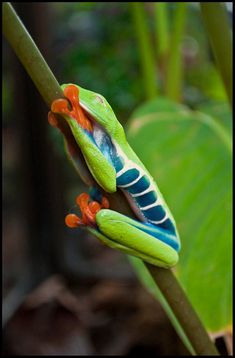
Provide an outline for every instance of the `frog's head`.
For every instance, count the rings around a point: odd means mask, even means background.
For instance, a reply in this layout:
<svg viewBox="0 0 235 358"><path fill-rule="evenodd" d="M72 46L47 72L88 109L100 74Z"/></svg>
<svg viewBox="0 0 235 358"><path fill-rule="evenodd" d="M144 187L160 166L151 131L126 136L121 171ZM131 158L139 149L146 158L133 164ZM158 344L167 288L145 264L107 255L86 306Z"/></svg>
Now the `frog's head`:
<svg viewBox="0 0 235 358"><path fill-rule="evenodd" d="M63 115L69 125L74 138L82 152L88 168L96 182L107 192L111 193L116 191L116 172L112 162L107 154L110 150L109 145L113 145L111 139L120 144L125 140L125 136L123 128L117 119L111 107L105 98L99 94L82 88L76 85L70 84L61 85L66 99L59 99L53 102L51 106L52 113L57 113Z"/></svg>

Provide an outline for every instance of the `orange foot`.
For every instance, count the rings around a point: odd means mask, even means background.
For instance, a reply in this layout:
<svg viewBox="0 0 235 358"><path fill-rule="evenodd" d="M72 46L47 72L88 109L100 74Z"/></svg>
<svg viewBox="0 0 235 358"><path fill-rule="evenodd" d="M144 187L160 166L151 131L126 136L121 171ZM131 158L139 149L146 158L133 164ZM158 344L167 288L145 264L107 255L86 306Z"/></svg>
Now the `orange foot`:
<svg viewBox="0 0 235 358"><path fill-rule="evenodd" d="M79 89L74 85L72 84L67 86L64 90L64 94L67 99L58 99L54 101L51 106L51 110L48 114L48 120L51 125L58 128L58 122L54 114L56 113L61 115L65 114L77 121L80 126L90 132L91 132L93 127L91 121L87 117L79 102ZM69 106L72 106L70 111Z"/></svg>
<svg viewBox="0 0 235 358"><path fill-rule="evenodd" d="M76 203L79 207L81 211L82 215L82 218L80 218L75 214L68 214L65 218L65 222L68 227L73 228L81 226L88 226L95 227L96 225L96 215L102 208L106 208L106 210L109 206L109 203L106 197L102 196L102 200L101 203L100 203L96 201L92 201L88 193L81 193L76 199Z"/></svg>

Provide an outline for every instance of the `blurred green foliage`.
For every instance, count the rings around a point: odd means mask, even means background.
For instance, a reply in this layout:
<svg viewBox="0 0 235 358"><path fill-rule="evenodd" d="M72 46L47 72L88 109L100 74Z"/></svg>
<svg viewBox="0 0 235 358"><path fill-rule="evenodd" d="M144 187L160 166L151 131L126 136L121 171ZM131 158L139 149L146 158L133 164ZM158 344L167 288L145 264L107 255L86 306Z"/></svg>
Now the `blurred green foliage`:
<svg viewBox="0 0 235 358"><path fill-rule="evenodd" d="M82 86L101 93L107 98L121 122L125 122L131 113L145 98L143 86L143 77L140 66L139 53L136 42L135 29L130 10L130 3L87 3L51 3L56 15L56 19L59 26L55 27L53 51L57 56L59 82L63 83L70 82L78 83ZM183 58L184 70L183 97L184 103L194 106L212 99L221 100L226 99L222 82L214 67L199 11L197 6L188 4L186 26L181 49ZM146 3L147 19L153 46L155 41L153 3ZM176 4L169 4L169 33L172 34L172 19ZM158 86L162 90L161 72L160 71ZM161 70L161 64L159 59L155 67ZM153 53L157 54L157 45Z"/></svg>
<svg viewBox="0 0 235 358"><path fill-rule="evenodd" d="M57 20L60 25L55 34L55 46L54 50L58 55L59 72L61 75L60 82L71 82L78 83L82 86L101 93L106 97L112 106L120 115L121 120L128 117L132 110L140 101L143 95L139 81L138 53L135 43L134 31L128 6L128 3L111 3L108 7L106 3L71 3L68 7L57 3L52 5L57 12Z"/></svg>

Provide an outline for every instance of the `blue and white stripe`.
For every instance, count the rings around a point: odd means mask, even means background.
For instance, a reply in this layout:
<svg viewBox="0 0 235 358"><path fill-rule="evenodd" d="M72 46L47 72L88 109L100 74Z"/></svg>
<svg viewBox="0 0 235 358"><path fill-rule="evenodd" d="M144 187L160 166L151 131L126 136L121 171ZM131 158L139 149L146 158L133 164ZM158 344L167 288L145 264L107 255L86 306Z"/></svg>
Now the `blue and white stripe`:
<svg viewBox="0 0 235 358"><path fill-rule="evenodd" d="M147 222L153 225L156 225L170 231L173 234L175 234L175 228L173 223L163 205L163 201L160 193L157 193L156 188L150 177L145 174L145 171L135 163L130 160L115 143L116 153L115 162L117 186L123 190L128 193L135 202L138 209L141 213Z"/></svg>

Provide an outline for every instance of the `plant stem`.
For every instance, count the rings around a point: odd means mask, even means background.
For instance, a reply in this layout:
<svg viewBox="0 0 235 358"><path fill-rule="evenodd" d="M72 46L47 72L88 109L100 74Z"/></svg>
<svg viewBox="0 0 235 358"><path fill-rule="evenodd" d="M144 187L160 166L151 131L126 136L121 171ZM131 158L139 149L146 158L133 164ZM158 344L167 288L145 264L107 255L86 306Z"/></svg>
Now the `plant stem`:
<svg viewBox="0 0 235 358"><path fill-rule="evenodd" d="M154 3L155 9L155 29L157 44L157 49L158 57L161 58L165 58L167 53L169 49L169 33L167 11L168 3L164 2L156 2Z"/></svg>
<svg viewBox="0 0 235 358"><path fill-rule="evenodd" d="M175 101L180 101L182 96L182 64L183 66L181 46L182 42L182 38L184 31L185 24L187 3L179 2L181 3L175 3L176 5L171 39L170 44L170 48L169 55L166 72L166 80L165 91L167 96L171 99Z"/></svg>
<svg viewBox="0 0 235 358"><path fill-rule="evenodd" d="M154 55L148 32L147 22L146 18L145 13L144 3L136 2L132 2L134 3L130 3L132 16L134 21L138 43L141 63L143 74L143 79L145 88L145 92L148 99L156 98L157 94L156 67L157 67L154 60Z"/></svg>
<svg viewBox="0 0 235 358"><path fill-rule="evenodd" d="M232 31L229 25L229 20L226 11L225 4L220 2L200 2L202 16L209 38L211 45L219 71L221 75L230 104L232 105L233 101L232 90Z"/></svg>
<svg viewBox="0 0 235 358"><path fill-rule="evenodd" d="M54 76L30 36L17 16L10 3L3 3L3 28L4 34L7 38L35 84L46 102L50 107L52 101L60 96L60 88ZM147 267L153 278L168 302L184 331L187 335L196 353L199 354L217 355L218 354L206 331L202 325L175 276L173 275L172 271L159 268L146 264ZM126 200L119 191L114 194L109 194L108 198L113 209L119 211L132 217L134 216ZM37 68L40 69L39 73Z"/></svg>
<svg viewBox="0 0 235 358"><path fill-rule="evenodd" d="M2 3L3 17L3 31L4 35L14 50L17 56L22 63L44 100L50 106L53 100L64 96L59 84L53 74L33 40L14 10L10 3L6 2Z"/></svg>
<svg viewBox="0 0 235 358"><path fill-rule="evenodd" d="M175 277L171 270L169 270L154 266L146 263L146 266L152 275L163 295L173 311L180 324L184 328L184 332L188 338L192 345L197 355L219 355L216 349L199 318L188 299L184 291Z"/></svg>
<svg viewBox="0 0 235 358"><path fill-rule="evenodd" d="M159 301L162 307L170 320L178 335L182 341L185 346L192 355L195 355L195 351L192 346L191 343L185 333L182 326L181 326L172 309L157 285L156 281L154 281L153 277L143 261L133 256L129 256L129 260L134 268L137 275L140 281L146 288L155 298L155 299Z"/></svg>

